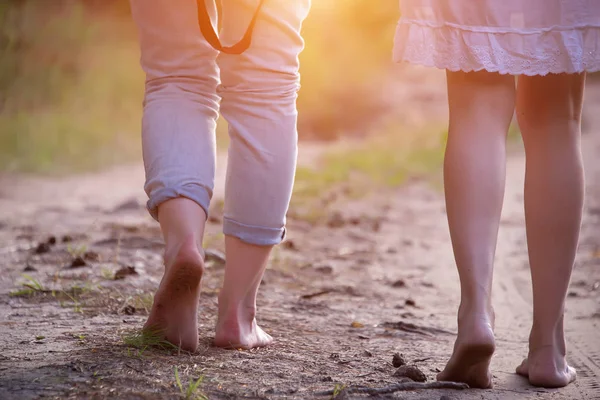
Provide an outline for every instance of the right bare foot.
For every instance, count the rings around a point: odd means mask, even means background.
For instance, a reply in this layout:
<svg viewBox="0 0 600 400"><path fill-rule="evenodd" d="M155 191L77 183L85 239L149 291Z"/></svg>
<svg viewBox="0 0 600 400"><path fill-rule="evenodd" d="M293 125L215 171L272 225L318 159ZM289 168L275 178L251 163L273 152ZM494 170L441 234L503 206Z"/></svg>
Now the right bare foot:
<svg viewBox="0 0 600 400"><path fill-rule="evenodd" d="M575 369L568 365L565 356L560 354L559 350L553 346L543 346L534 350L530 350L527 358L516 369L517 374L527 377L531 385L548 388L556 388L563 387L576 380L576 373Z"/></svg>
<svg viewBox="0 0 600 400"><path fill-rule="evenodd" d="M273 342L273 338L268 334L257 324L255 320L248 324L241 324L237 321L219 321L217 325L216 333L214 342L214 346L231 349L248 349L268 346Z"/></svg>
<svg viewBox="0 0 600 400"><path fill-rule="evenodd" d="M166 271L154 298L154 302L148 319L143 330L159 333L167 341L186 351L195 352L198 346L198 339L197 316L202 276L204 269L203 258L193 239L182 244L176 254L165 256Z"/></svg>
<svg viewBox="0 0 600 400"><path fill-rule="evenodd" d="M225 300L219 297L219 315L216 330L214 345L218 347L233 349L241 348L248 349L268 346L273 342L273 338L262 329L257 323L255 317L255 308L251 306L247 307L238 305L244 302ZM229 308L229 304L235 305ZM222 296L226 295L222 292Z"/></svg>
<svg viewBox="0 0 600 400"><path fill-rule="evenodd" d="M454 351L444 370L436 376L438 381L450 381L467 383L470 387L487 389L492 387L492 378L489 368L492 356L495 350L495 342L493 330L493 318L488 317L484 314L466 315L459 319L459 323L458 336L454 346Z"/></svg>

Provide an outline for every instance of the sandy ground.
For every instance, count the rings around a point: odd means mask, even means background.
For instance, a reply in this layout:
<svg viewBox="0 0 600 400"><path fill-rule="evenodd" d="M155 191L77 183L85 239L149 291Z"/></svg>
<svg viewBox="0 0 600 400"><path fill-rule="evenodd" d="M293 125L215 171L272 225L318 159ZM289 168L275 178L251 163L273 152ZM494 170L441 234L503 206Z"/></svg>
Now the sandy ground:
<svg viewBox="0 0 600 400"><path fill-rule="evenodd" d="M442 192L427 179L411 181L399 189L384 189L359 200L340 198L331 206L331 219L314 224L295 219L289 220L289 241L275 250L259 296L259 321L276 340L271 348L249 351L228 351L211 347L218 291L223 275L223 264L216 259L210 262L202 296L199 323L201 347L196 355L156 349L132 349L122 340L144 323L153 292L160 280L162 243L157 225L144 213L143 170L140 166L125 166L106 172L62 179L4 176L0 183L0 399L67 398L122 398L126 399L181 398L174 372L176 366L183 384L203 376L202 391L211 399L296 399L319 398L315 393L342 385L381 388L398 383L391 355L401 352L407 361L418 366L430 383L448 359L456 333L455 313L459 297L457 276L448 235ZM548 390L531 387L513 371L525 354L531 318L531 294L525 239L522 195L524 162L522 152L516 150L508 162L508 182L496 264L494 302L496 308L498 349L492 364L495 386L494 390L422 390L402 392L378 398L429 399L600 399L600 113L600 87L590 83L587 97L584 148L587 177L587 202L580 248L567 306L567 332L570 362L578 369L578 381L564 389ZM443 120L443 75L433 74L436 90L415 100L408 89L398 94L404 101L417 101L421 121L427 115L421 106L431 103ZM208 227L206 247L222 250L219 210L216 206ZM25 280L24 273L40 284L31 296L13 296ZM304 146L300 162L310 166L322 149ZM222 197L224 157L219 162L216 197ZM58 242L38 255L36 247L53 235ZM136 272L117 280L112 278L118 270ZM73 267L73 258L82 256L86 265Z"/></svg>

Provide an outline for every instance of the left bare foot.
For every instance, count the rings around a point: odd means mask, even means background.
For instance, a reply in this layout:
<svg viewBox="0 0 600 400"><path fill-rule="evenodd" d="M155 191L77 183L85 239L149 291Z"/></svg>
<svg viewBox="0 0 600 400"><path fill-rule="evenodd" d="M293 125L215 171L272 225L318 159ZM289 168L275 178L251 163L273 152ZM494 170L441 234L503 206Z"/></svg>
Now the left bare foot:
<svg viewBox="0 0 600 400"><path fill-rule="evenodd" d="M469 314L462 316L459 320L459 333L455 344L453 353L444 370L437 377L437 381L451 381L467 383L470 387L486 389L492 387L492 378L489 368L490 364L495 348L495 343L493 329L493 310L489 315Z"/></svg>

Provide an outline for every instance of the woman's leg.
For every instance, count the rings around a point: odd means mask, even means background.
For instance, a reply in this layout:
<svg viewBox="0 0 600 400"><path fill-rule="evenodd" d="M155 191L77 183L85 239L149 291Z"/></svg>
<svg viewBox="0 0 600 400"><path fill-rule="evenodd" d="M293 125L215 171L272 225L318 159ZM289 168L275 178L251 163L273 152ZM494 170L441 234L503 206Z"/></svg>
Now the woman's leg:
<svg viewBox="0 0 600 400"><path fill-rule="evenodd" d="M141 48L141 63L146 75L146 88L142 132L144 161L146 172L145 190L149 196L148 208L152 215L159 220L166 244L165 257L165 272L144 329L157 331L169 341L186 350L195 351L198 345L197 312L203 266L201 246L206 214L212 194L215 169L215 131L219 99L215 91L218 83L217 53L202 37L198 28L196 0L179 1L176 6L170 0L131 0L132 13L138 29Z"/></svg>
<svg viewBox="0 0 600 400"><path fill-rule="evenodd" d="M296 99L299 86L298 57L304 46L300 33L301 25L309 10L310 0L277 0L265 2L256 25L251 47L241 55L221 54L218 59L222 82L218 92L222 97L222 113L229 123L230 144L225 199L224 232L226 236L226 267L224 285L219 297L219 317L215 338L216 346L247 348L268 345L273 339L256 324L256 296L272 246L280 243L284 235L285 217L289 204L294 179L297 151L297 120ZM232 43L241 38L258 2L251 0L223 0L222 38L225 43Z"/></svg>
<svg viewBox="0 0 600 400"><path fill-rule="evenodd" d="M575 371L566 362L566 346L563 327L565 301L578 243L584 196L584 177L580 146L581 120L585 75L551 75L519 78L517 101L517 113L526 151L525 211L530 265L533 285L533 324L529 341L529 357L516 369L518 373L527 376L533 385L549 387L562 387L576 379Z"/></svg>
<svg viewBox="0 0 600 400"><path fill-rule="evenodd" d="M514 112L515 96L515 77L485 72L466 73L460 72L447 72L450 119L449 134L444 165L444 180L448 220L454 253L460 279L461 301L458 313L458 334L453 353L445 369L438 376L438 380L460 381L468 383L472 387L487 388L492 386L489 364L495 348L493 329L494 325L494 314L491 302L491 293L494 257L505 186L506 136Z"/></svg>

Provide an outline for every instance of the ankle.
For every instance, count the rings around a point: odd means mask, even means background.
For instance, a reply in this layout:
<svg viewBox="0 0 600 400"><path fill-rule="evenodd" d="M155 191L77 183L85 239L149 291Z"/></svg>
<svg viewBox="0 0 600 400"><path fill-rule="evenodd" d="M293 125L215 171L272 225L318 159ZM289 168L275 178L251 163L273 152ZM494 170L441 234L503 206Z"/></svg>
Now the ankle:
<svg viewBox="0 0 600 400"><path fill-rule="evenodd" d="M199 239L197 239L195 235L191 234L183 238L173 238L166 241L163 257L165 265L169 265L178 258L185 258L198 262L203 262L204 258L204 252L200 243Z"/></svg>
<svg viewBox="0 0 600 400"><path fill-rule="evenodd" d="M545 326L534 324L529 337L529 347L530 351L535 351L545 347L551 347L562 356L566 356L566 343L562 327L562 323L554 325L553 323Z"/></svg>
<svg viewBox="0 0 600 400"><path fill-rule="evenodd" d="M220 295L218 300L219 310L218 314L219 316L219 320L226 321L235 321L241 323L251 323L256 318L256 307L253 302L249 302L244 300L239 300L229 299L224 296Z"/></svg>
<svg viewBox="0 0 600 400"><path fill-rule="evenodd" d="M458 319L459 321L471 318L483 319L488 320L493 323L495 318L495 314L494 309L489 299L484 298L479 300L466 299L462 299L459 307L458 314Z"/></svg>

